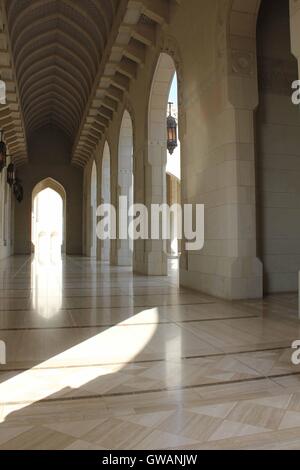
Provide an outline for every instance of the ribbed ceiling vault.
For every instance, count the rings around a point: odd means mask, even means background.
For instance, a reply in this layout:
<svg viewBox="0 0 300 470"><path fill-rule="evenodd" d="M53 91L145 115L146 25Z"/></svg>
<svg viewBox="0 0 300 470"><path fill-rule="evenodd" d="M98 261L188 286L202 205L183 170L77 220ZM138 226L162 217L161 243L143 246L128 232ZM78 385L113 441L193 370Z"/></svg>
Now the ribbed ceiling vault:
<svg viewBox="0 0 300 470"><path fill-rule="evenodd" d="M0 78L5 80L8 88L8 102L6 108L0 108L0 126L4 129L10 150L14 155L16 163L26 159L26 139L36 130L47 125L57 126L68 135L73 145L72 162L84 166L92 155L99 141L104 135L120 105L124 101L132 83L137 77L138 70L145 62L148 47L155 45L158 25L168 22L170 5L180 0L0 0Z"/></svg>
<svg viewBox="0 0 300 470"><path fill-rule="evenodd" d="M171 4L179 3L181 0L121 0L120 5L106 50L105 57L100 66L74 145L72 159L74 163L84 166L93 154L98 143L105 135L106 131L119 108L119 104L124 102L132 84L137 78L139 67L144 65L149 47L154 47L157 40L157 27L169 21Z"/></svg>
<svg viewBox="0 0 300 470"><path fill-rule="evenodd" d="M25 132L20 105L20 102L14 70L11 58L11 52L9 40L7 33L3 1L1 0L0 5L0 77L2 81L4 81L6 88L5 104L1 103L0 106L0 128L4 133L4 138L8 148L8 153L13 157L13 161L17 164L20 164L26 161L27 155Z"/></svg>
<svg viewBox="0 0 300 470"><path fill-rule="evenodd" d="M8 29L24 121L27 137L35 130L49 124L58 126L74 141L99 68L119 2L118 0L5 0Z"/></svg>

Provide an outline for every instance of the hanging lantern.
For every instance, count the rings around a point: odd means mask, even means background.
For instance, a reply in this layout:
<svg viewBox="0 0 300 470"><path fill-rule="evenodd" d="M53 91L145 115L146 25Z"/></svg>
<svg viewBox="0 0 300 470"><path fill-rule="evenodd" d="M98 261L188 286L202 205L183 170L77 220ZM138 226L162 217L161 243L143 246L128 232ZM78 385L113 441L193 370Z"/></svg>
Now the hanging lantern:
<svg viewBox="0 0 300 470"><path fill-rule="evenodd" d="M12 186L15 180L15 167L13 163L10 163L7 168L7 183L10 185L8 186Z"/></svg>
<svg viewBox="0 0 300 470"><path fill-rule="evenodd" d="M0 167L0 173L1 173L3 169L6 165L6 151L7 153L6 144L3 142L2 137L2 131L0 131Z"/></svg>
<svg viewBox="0 0 300 470"><path fill-rule="evenodd" d="M19 203L21 203L23 199L23 188L21 184L21 181L17 178L16 177L13 186L13 191L16 198Z"/></svg>
<svg viewBox="0 0 300 470"><path fill-rule="evenodd" d="M177 135L177 124L176 120L172 115L172 103L169 102L169 114L167 118L167 148L170 154L171 156L177 147L178 146Z"/></svg>

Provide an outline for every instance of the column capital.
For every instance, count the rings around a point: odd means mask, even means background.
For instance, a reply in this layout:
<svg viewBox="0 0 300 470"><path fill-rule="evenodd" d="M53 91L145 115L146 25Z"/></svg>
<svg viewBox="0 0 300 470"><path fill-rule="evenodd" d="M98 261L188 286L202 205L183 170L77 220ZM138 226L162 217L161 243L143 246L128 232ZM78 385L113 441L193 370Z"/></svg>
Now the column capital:
<svg viewBox="0 0 300 470"><path fill-rule="evenodd" d="M229 49L227 59L228 63L227 66L227 73L225 79L228 102L234 107L241 109L255 110L258 105L259 99L258 90L257 67L256 45L254 43L252 48L247 50L237 49Z"/></svg>

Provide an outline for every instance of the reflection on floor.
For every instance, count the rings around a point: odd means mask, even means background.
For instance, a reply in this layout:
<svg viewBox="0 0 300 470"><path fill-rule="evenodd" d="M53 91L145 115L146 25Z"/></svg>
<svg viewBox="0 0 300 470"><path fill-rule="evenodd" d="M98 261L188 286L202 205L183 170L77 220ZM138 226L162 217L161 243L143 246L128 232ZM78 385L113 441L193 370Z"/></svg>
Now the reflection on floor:
<svg viewBox="0 0 300 470"><path fill-rule="evenodd" d="M300 368L291 364L291 343L300 337L300 324L297 320L297 295L272 296L262 301L225 302L191 291L177 288L177 271L172 268L170 278L149 278L133 275L125 268L108 267L85 258L68 258L61 263L45 266L21 256L0 262L0 338L7 344L7 364L0 367L0 449L137 449L300 448Z"/></svg>

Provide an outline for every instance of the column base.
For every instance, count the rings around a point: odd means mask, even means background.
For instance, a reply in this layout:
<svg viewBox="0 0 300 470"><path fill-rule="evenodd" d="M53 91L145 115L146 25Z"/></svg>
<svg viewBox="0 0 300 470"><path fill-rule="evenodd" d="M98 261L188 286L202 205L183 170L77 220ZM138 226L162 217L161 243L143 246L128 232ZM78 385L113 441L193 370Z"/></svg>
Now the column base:
<svg viewBox="0 0 300 470"><path fill-rule="evenodd" d="M162 252L147 252L149 253L145 253L143 274L150 276L167 276L168 274L168 260L166 254Z"/></svg>
<svg viewBox="0 0 300 470"><path fill-rule="evenodd" d="M117 260L117 266L124 267L132 267L133 263L133 258L131 254L126 250L124 250L120 249L119 251L118 249Z"/></svg>
<svg viewBox="0 0 300 470"><path fill-rule="evenodd" d="M214 272L204 272L201 269L201 256L199 262L199 268L192 271L180 268L180 285L220 298L228 300L259 299L263 298L263 266L261 261L257 258L216 258L215 263L217 267Z"/></svg>

